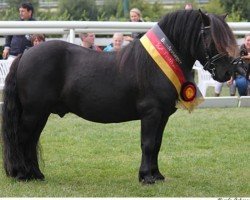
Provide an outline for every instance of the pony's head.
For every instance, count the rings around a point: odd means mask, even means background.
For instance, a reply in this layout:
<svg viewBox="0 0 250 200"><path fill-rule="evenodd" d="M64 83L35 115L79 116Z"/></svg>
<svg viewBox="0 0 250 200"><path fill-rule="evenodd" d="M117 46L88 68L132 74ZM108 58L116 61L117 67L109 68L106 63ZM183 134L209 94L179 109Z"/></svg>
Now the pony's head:
<svg viewBox="0 0 250 200"><path fill-rule="evenodd" d="M204 69L209 71L214 79L218 81L223 82L231 78L234 68L233 70L232 60L236 55L238 48L235 38L231 30L225 20L225 16L219 16L212 14L206 14L199 10L194 10L188 11L182 10L166 15L159 23L159 25L163 31L173 44L179 53L182 60L188 67L190 71L195 60L199 60L204 67Z"/></svg>
<svg viewBox="0 0 250 200"><path fill-rule="evenodd" d="M209 71L214 79L218 81L223 82L230 79L234 70L234 65L232 65L233 58L237 55L237 50L238 50L236 41L233 34L231 30L225 21L225 16L220 16L209 14L207 15L200 11L200 16L202 20L202 25L200 35L200 48L202 50L198 59L203 65L205 70Z"/></svg>

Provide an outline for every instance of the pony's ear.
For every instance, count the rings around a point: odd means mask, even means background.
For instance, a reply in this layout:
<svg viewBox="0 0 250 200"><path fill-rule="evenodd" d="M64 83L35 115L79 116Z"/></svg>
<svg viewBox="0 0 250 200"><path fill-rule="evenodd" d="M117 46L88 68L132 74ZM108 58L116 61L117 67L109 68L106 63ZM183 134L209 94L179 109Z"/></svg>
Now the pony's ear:
<svg viewBox="0 0 250 200"><path fill-rule="evenodd" d="M205 27L210 25L210 20L208 16L209 15L207 15L199 9L199 11L203 24Z"/></svg>
<svg viewBox="0 0 250 200"><path fill-rule="evenodd" d="M225 20L227 18L228 14L228 13L221 15L220 17Z"/></svg>

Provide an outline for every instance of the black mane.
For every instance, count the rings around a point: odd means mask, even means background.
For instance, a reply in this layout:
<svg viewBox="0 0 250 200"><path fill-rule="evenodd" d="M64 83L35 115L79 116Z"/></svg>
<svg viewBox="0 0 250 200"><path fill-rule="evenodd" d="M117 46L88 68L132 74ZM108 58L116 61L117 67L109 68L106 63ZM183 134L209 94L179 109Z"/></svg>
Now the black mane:
<svg viewBox="0 0 250 200"><path fill-rule="evenodd" d="M159 25L163 31L167 36L173 44L177 50L182 51L190 51L192 56L196 55L198 46L201 40L200 33L202 26L210 26L210 30L212 39L215 45L218 52L221 53L226 53L230 55L230 56L234 56L236 47L237 46L235 38L231 30L226 22L225 23L224 17L211 14L207 14L208 18L206 22L202 21L201 12L198 10L181 10L166 15L159 23Z"/></svg>
<svg viewBox="0 0 250 200"><path fill-rule="evenodd" d="M177 53L189 71L191 69L195 61L199 58L205 62L206 60L204 54L204 46L203 46L200 32L203 25L210 26L211 36L214 42L217 53L225 53L231 56L235 55L235 51L237 48L237 44L234 36L228 25L222 17L211 14L206 15L207 17L207 24L201 24L203 23L200 11L198 10L180 10L166 15L157 23L174 46L177 51ZM136 66L144 66L144 63L154 63L151 58L142 46L139 40L135 40L120 52L121 59L120 60L120 67L127 65L123 62L127 62L130 60L136 61Z"/></svg>
<svg viewBox="0 0 250 200"><path fill-rule="evenodd" d="M195 55L195 53L198 47L197 45L199 44L200 40L199 35L201 28L202 21L200 16L199 15L199 11L195 10L188 11L184 10L181 10L168 14L160 20L158 24L177 50L178 52L183 51L187 54L191 53L191 55ZM186 56L182 55L180 56L184 57Z"/></svg>
<svg viewBox="0 0 250 200"><path fill-rule="evenodd" d="M178 52L177 52L182 60L185 60L185 64L190 70L195 60L194 56L198 47L199 42L200 42L198 38L202 22L199 16L199 11L178 11L165 15L158 23L160 27L165 34L167 36ZM149 55L142 46L139 40L134 40L136 41L132 42L120 52L121 59L120 60L120 67L126 66L126 62L132 61L136 61L136 66L145 66L146 63L154 64L154 63ZM142 69L143 73L145 73L145 69ZM179 53L182 52L182 54Z"/></svg>
<svg viewBox="0 0 250 200"><path fill-rule="evenodd" d="M167 36L178 52L179 57L186 62L185 65L190 71L196 58L190 55L195 55L196 50L198 47L199 42L197 39L200 30L201 24L201 19L198 11L176 11L178 12L171 13L162 18L158 24L165 34ZM144 83L148 81L144 81L152 73L153 68L146 68L142 67L148 65L152 66L156 64L145 50L140 41L136 39L119 52L120 62L119 64L120 68L125 68L129 65L125 63L135 63L134 68L137 72L137 78L139 83ZM182 54L179 53L182 52Z"/></svg>

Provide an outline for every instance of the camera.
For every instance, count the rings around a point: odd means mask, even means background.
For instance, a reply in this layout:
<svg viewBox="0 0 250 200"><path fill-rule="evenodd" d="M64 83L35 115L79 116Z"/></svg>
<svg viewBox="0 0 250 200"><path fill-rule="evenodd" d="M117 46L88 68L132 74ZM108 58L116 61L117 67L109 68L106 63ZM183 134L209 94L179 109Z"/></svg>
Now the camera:
<svg viewBox="0 0 250 200"><path fill-rule="evenodd" d="M240 56L244 56L248 55L248 53L247 49L243 48L240 50Z"/></svg>

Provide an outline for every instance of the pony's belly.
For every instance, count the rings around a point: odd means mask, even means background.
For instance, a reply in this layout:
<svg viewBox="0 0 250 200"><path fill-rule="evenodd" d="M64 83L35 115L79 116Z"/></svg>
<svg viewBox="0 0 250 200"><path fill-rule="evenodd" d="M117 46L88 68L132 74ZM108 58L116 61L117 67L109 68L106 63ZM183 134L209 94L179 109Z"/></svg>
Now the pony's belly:
<svg viewBox="0 0 250 200"><path fill-rule="evenodd" d="M131 90L130 88L126 89L123 87L108 85L102 84L102 87L99 85L101 81L97 81L97 83L91 82L90 86L88 88L80 89L75 90L76 87L69 90L69 93L65 93L64 104L68 109L69 107L69 112L72 112L81 117L88 120L96 122L104 123L121 122L133 120L138 119L138 116L136 106L136 93Z"/></svg>
<svg viewBox="0 0 250 200"><path fill-rule="evenodd" d="M104 123L115 123L129 121L139 119L138 115L136 111L133 107L134 106L129 106L127 105L126 107L122 106L115 106L110 105L108 106L91 106L87 107L84 106L80 108L76 111L73 111L75 114L87 120L95 122Z"/></svg>

